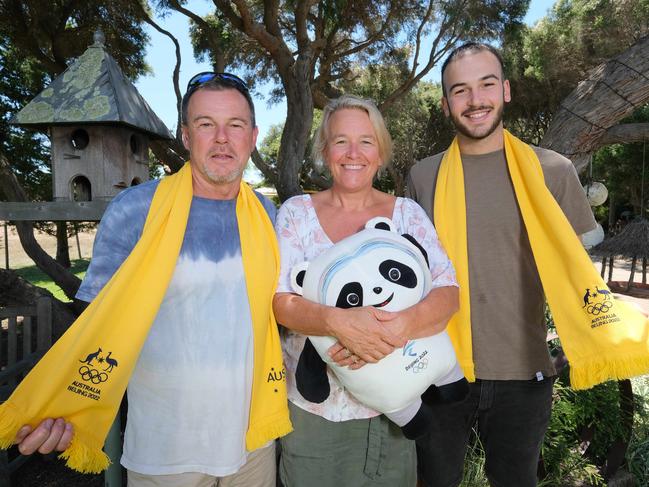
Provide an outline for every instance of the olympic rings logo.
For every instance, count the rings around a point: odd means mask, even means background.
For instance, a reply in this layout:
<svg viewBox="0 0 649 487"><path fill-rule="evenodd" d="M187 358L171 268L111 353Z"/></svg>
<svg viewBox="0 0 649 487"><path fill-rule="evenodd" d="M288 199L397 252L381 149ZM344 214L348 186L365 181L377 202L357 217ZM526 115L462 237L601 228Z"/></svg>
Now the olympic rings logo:
<svg viewBox="0 0 649 487"><path fill-rule="evenodd" d="M91 369L85 365L79 368L79 372L81 377L84 381L89 381L94 384L99 384L106 381L109 375L104 372L100 372L95 369Z"/></svg>
<svg viewBox="0 0 649 487"><path fill-rule="evenodd" d="M603 302L590 305L587 308L588 313L596 316L602 313L607 313L612 307L612 302L608 300L603 301Z"/></svg>
<svg viewBox="0 0 649 487"><path fill-rule="evenodd" d="M412 367L413 373L417 374L417 373L421 372L426 369L428 365L428 361L426 358L422 358Z"/></svg>

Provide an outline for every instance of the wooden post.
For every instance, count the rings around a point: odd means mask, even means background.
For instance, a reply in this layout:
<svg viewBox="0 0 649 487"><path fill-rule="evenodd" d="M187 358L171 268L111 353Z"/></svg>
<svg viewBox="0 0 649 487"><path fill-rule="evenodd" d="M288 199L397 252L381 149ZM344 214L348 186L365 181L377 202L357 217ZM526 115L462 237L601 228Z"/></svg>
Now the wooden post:
<svg viewBox="0 0 649 487"><path fill-rule="evenodd" d="M104 447L105 452L110 459L111 463L108 468L104 473L104 487L122 487L122 474L121 470L120 459L122 452L121 429L121 420L120 409L118 408L117 414L107 436Z"/></svg>
<svg viewBox="0 0 649 487"><path fill-rule="evenodd" d="M4 225L4 230L5 250L5 268L9 270L9 249L8 232L7 223L5 220Z"/></svg>
<svg viewBox="0 0 649 487"><path fill-rule="evenodd" d="M647 258L645 255L642 260L642 283L645 284L647 283Z"/></svg>
<svg viewBox="0 0 649 487"><path fill-rule="evenodd" d="M605 276L605 272L606 266L607 258L605 255L602 259L601 268L601 276L603 280Z"/></svg>
<svg viewBox="0 0 649 487"><path fill-rule="evenodd" d="M37 315L37 351L47 351L50 347L52 343L52 300L48 297L39 297L36 303Z"/></svg>
<svg viewBox="0 0 649 487"><path fill-rule="evenodd" d="M635 255L632 259L629 281L628 281L626 290L627 292L631 289L634 278L635 271L637 258Z"/></svg>
<svg viewBox="0 0 649 487"><path fill-rule="evenodd" d="M611 282L614 263L614 257L612 254L609 258L609 263L608 278L607 282Z"/></svg>
<svg viewBox="0 0 649 487"><path fill-rule="evenodd" d="M77 243L78 257L80 259L82 259L80 244L78 233L78 226L76 220L73 224L75 233L76 245Z"/></svg>

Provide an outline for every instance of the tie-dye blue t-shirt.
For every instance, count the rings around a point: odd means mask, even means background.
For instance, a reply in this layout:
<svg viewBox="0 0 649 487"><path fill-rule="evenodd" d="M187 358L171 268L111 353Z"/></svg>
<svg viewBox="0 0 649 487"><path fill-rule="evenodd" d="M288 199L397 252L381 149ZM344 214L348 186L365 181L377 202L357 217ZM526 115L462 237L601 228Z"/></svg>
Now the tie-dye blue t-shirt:
<svg viewBox="0 0 649 487"><path fill-rule="evenodd" d="M252 379L253 357L252 328L243 268L235 209L236 200L216 200L194 197L181 250L171 282L142 350L128 387L129 408L122 463L125 467L138 473L156 475L198 472L221 477L235 472L246 462L245 435L247 427ZM113 199L102 220L95 241L92 260L77 296L80 300L91 301L123 262L139 239L157 183L153 181L124 191ZM275 206L259 195L273 222L275 217Z"/></svg>

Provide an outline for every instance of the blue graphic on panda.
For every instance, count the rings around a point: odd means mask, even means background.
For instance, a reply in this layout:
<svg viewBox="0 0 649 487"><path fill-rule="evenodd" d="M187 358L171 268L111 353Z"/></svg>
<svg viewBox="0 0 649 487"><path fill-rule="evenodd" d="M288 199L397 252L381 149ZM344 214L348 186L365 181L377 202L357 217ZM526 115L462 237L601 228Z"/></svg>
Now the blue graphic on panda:
<svg viewBox="0 0 649 487"><path fill-rule="evenodd" d="M467 396L468 386L459 366L450 340L446 331L433 336L409 341L403 349L398 349L375 364L368 364L357 370L341 367L331 360L326 352L337 341L332 337L308 337L296 368L296 386L303 397L312 402L321 403L329 396L330 390L327 367L334 373L343 386L362 403L384 414L401 427L406 437L413 439L425 434L431 415L430 404L457 401ZM399 311L415 304L425 297L433 287L425 251L411 235L397 235L391 220L384 218L375 218L368 222L364 230L341 241L312 261L299 264L292 269L291 277L294 290L308 299L323 304L344 308L372 306L391 311Z"/></svg>

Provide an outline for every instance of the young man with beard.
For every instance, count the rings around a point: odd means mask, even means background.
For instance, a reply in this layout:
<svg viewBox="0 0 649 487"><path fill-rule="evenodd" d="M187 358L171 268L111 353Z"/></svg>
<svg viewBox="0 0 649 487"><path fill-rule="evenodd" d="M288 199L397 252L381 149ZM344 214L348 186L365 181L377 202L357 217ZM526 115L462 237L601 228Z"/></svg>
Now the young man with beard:
<svg viewBox="0 0 649 487"><path fill-rule="evenodd" d="M468 42L452 52L442 66L443 110L456 127L456 139L446 152L422 160L412 168L408 182L408 194L423 207L434 222L444 244L456 267L462 293L460 311L449 325L460 363L471 383L471 394L463 404L436 407L434 425L427 438L418 443L420 477L427 487L450 487L459 485L462 479L464 459L471 430L475 423L486 454L486 472L491 485L498 487L535 487L539 453L550 415L555 371L547 349L544 313L544 292L521 210L520 189L514 187L510 156L524 152L528 158L539 160L545 184L578 235L593 229L596 224L574 168L570 161L555 152L524 144L504 130L502 120L504 104L511 100L510 85L504 77L501 55L492 46Z"/></svg>

